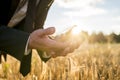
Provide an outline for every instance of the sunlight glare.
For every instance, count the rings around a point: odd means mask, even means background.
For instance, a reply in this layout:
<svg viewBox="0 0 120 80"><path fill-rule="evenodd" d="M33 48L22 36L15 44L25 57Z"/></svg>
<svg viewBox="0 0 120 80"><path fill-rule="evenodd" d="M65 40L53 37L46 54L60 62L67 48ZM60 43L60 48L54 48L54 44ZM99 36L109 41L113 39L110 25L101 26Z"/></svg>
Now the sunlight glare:
<svg viewBox="0 0 120 80"><path fill-rule="evenodd" d="M78 35L79 34L81 30L80 31L80 27L74 27L72 30L72 34L74 35Z"/></svg>

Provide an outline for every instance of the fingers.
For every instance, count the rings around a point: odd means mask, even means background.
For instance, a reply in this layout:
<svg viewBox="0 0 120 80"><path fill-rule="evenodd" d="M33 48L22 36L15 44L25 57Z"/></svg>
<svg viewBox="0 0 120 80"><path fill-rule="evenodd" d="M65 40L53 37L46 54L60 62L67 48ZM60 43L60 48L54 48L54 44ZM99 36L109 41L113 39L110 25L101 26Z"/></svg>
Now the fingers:
<svg viewBox="0 0 120 80"><path fill-rule="evenodd" d="M51 56L51 57L56 58L58 56L65 56L70 53L74 52L74 51L77 47L77 42L75 46L75 42L74 44L73 42L68 45L70 46L63 46L64 44L62 46L58 45L57 45L51 48L53 49L50 49L54 51L51 53L50 52ZM57 44L58 44L58 43L57 42ZM71 46L72 46L72 47L71 48Z"/></svg>
<svg viewBox="0 0 120 80"><path fill-rule="evenodd" d="M65 48L65 49L61 51L53 52L49 53L51 54L51 57L56 58L58 56L66 56L68 53L70 48L68 47L69 48Z"/></svg>
<svg viewBox="0 0 120 80"><path fill-rule="evenodd" d="M53 35L51 34L55 33L55 28L53 27L48 27L50 28L43 29L39 29L35 31L36 34L41 37L44 36L49 35Z"/></svg>
<svg viewBox="0 0 120 80"><path fill-rule="evenodd" d="M50 35L54 33L55 33L55 28L54 27L50 27L46 29L43 29L41 36L42 34L43 36L46 35Z"/></svg>
<svg viewBox="0 0 120 80"><path fill-rule="evenodd" d="M54 49L54 50L58 50L59 51L65 49L67 46L68 45L63 42L58 42L53 40L48 44L52 46L50 47Z"/></svg>

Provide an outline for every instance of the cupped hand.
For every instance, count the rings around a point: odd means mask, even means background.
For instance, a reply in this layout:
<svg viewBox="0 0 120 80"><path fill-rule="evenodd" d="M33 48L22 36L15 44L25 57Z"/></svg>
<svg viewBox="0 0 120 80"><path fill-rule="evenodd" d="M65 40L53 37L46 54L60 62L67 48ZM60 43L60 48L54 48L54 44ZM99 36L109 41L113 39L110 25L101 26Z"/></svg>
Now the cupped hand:
<svg viewBox="0 0 120 80"><path fill-rule="evenodd" d="M55 28L53 27L52 27L45 29L41 29L35 30L35 31L31 33L28 46L30 50L31 49L35 49L39 50L44 51L50 55L51 55L51 56L56 54L56 52L64 51L64 50L67 46L68 45L64 42L57 41L53 39L52 39L48 36L51 35L55 32Z"/></svg>
<svg viewBox="0 0 120 80"><path fill-rule="evenodd" d="M60 51L52 52L53 53L53 57L61 56L65 56L70 53L74 52L75 50L76 49L81 45L82 41L81 37L78 36L80 35L74 35L76 36L72 35L71 34L71 33L68 34L64 33L66 34L62 34L60 35L55 37L54 40L61 42L63 42L67 45L64 49Z"/></svg>

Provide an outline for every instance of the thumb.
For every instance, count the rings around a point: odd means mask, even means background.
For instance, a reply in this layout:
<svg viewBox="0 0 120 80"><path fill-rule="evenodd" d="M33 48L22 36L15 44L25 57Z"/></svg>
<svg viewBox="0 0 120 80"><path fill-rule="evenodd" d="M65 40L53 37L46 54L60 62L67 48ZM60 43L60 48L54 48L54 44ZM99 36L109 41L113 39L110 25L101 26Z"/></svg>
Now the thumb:
<svg viewBox="0 0 120 80"><path fill-rule="evenodd" d="M50 28L43 29L42 34L43 35L50 35L54 33L55 33L55 28L53 27L48 27Z"/></svg>

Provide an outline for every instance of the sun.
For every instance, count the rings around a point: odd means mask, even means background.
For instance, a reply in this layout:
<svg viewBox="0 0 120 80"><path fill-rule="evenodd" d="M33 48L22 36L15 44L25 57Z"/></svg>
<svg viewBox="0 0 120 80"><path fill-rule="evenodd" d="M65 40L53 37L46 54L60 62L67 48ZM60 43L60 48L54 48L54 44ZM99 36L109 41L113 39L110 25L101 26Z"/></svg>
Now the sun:
<svg viewBox="0 0 120 80"><path fill-rule="evenodd" d="M80 27L74 27L72 30L72 34L74 35L78 35L79 34L81 30Z"/></svg>

